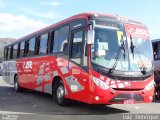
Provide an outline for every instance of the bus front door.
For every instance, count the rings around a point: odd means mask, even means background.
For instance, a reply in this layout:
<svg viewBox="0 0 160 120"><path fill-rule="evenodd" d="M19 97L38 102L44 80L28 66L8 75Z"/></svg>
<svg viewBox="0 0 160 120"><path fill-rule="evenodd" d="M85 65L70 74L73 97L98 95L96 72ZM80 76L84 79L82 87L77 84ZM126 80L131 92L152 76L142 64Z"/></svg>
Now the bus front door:
<svg viewBox="0 0 160 120"><path fill-rule="evenodd" d="M68 81L70 88L71 92L73 93L72 96L74 98L82 101L86 101L87 97L87 92L86 92L88 88L87 89L88 78L89 76L87 70L87 56L85 56L85 52L84 52L86 47L84 47L85 45L85 39L84 41L85 36L84 34L85 30L83 29L79 29L71 32L71 37L70 44L69 49L70 47L69 64L70 65L68 65L70 73L71 73L70 78Z"/></svg>

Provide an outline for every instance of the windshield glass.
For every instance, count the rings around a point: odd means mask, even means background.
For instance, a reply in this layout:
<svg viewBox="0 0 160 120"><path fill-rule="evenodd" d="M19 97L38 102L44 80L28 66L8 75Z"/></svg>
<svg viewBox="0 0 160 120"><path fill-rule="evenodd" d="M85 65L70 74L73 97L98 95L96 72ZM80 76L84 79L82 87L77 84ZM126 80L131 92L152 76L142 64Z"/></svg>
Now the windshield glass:
<svg viewBox="0 0 160 120"><path fill-rule="evenodd" d="M132 42L134 46L131 51L131 41L128 37L128 39L126 39L125 33L123 30L123 29L111 27L95 27L95 40L94 45L91 46L91 59L92 63L93 63L106 68L111 69L115 66L114 70L125 71L129 71L133 72L142 71L143 68L147 69L145 70L149 70L153 67L152 62L152 50L151 43L149 40L142 38L138 37L134 37L132 38ZM116 62L116 67L115 65Z"/></svg>
<svg viewBox="0 0 160 120"><path fill-rule="evenodd" d="M134 53L131 52L131 48L129 52L130 54L129 53L130 59L130 70L134 71L137 70L141 70L143 66L144 68L145 66L146 70L150 70L153 66L152 62L153 60L152 48L150 40L143 38L133 37L132 39L134 47ZM132 40L128 40L129 42Z"/></svg>
<svg viewBox="0 0 160 120"><path fill-rule="evenodd" d="M122 51L120 48L122 43L122 37L124 34L125 33L121 30L117 29L99 28L95 28L95 41L93 46L92 44L92 62L101 66L108 68L112 68L116 61L116 57L119 50L120 49L120 53L121 51L119 58L119 62L117 63L116 70L124 70L124 71L128 70L129 66L128 59L128 55L126 51L125 53L123 49ZM125 46L127 44L125 40L124 42Z"/></svg>

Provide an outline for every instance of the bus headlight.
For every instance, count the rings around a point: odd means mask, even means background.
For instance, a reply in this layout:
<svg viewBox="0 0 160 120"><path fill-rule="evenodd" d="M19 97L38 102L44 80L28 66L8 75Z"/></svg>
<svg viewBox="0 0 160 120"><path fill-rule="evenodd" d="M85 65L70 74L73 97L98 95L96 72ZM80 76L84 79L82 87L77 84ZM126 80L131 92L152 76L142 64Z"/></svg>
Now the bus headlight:
<svg viewBox="0 0 160 120"><path fill-rule="evenodd" d="M93 76L92 75L92 79L95 84L101 88L105 90L109 89L109 88L108 84L101 80Z"/></svg>
<svg viewBox="0 0 160 120"><path fill-rule="evenodd" d="M145 88L145 90L150 90L154 87L155 83L153 79Z"/></svg>

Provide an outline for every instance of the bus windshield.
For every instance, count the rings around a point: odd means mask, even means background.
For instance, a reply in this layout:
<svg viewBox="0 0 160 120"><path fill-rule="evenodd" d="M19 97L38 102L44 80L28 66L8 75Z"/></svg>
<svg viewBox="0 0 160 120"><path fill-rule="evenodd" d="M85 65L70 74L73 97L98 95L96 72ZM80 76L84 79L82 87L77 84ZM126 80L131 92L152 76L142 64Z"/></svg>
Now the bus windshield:
<svg viewBox="0 0 160 120"><path fill-rule="evenodd" d="M144 69L150 70L153 66L153 59L152 48L150 40L143 38L133 37L132 40L133 41L134 49L133 47L134 51L133 53L130 48L129 52L130 54L129 53L130 59L130 69L133 70L137 70L141 69L140 70L144 67L146 68ZM131 39L128 40L130 43Z"/></svg>
<svg viewBox="0 0 160 120"><path fill-rule="evenodd" d="M112 69L114 65L115 67L114 70L123 71L129 71L138 72L145 68L146 70L150 70L153 66L152 65L152 50L150 41L142 38L132 38L132 42L134 46L131 51L131 41L128 39L126 39L125 33L124 31L120 29L110 28L99 27L95 27L95 41L91 48L91 59L92 63L93 63L106 68L111 69ZM117 62L116 67L115 65L116 61ZM123 47L122 45L123 43Z"/></svg>

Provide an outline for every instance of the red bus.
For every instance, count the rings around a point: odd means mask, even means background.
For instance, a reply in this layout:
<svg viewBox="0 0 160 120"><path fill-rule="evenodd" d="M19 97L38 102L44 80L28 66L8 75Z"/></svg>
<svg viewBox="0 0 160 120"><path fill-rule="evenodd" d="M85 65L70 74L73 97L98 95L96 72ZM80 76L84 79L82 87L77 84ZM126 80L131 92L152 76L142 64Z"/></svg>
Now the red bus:
<svg viewBox="0 0 160 120"><path fill-rule="evenodd" d="M3 65L4 71L3 75L5 80L9 83L14 85L16 92L24 88L35 90L53 95L54 98L59 105L66 105L69 100L75 100L90 104L122 104L152 102L154 91L153 59L152 48L147 27L140 22L132 20L128 18L105 14L93 13L83 13L71 17L33 33L19 39L15 42L4 47L4 56L5 60Z"/></svg>

